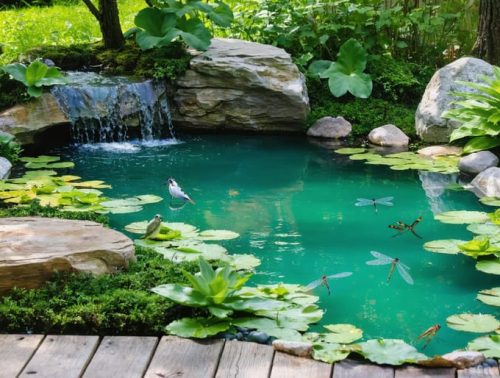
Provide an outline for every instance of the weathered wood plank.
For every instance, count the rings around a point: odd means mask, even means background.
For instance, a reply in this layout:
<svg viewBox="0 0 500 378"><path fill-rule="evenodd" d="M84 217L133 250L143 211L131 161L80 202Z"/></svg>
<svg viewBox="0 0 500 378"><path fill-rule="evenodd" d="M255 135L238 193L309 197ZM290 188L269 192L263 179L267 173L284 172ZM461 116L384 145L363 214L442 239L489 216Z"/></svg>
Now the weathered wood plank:
<svg viewBox="0 0 500 378"><path fill-rule="evenodd" d="M157 344L159 338L153 337L121 336L105 336L94 355L84 374L84 378L103 378L116 377L139 378L143 376L147 368Z"/></svg>
<svg viewBox="0 0 500 378"><path fill-rule="evenodd" d="M158 378L175 377L204 378L213 377L215 373L220 355L224 344L223 340L211 341L197 341L170 336L164 336L160 341L145 376L147 378Z"/></svg>
<svg viewBox="0 0 500 378"><path fill-rule="evenodd" d="M332 365L307 358L302 358L279 352L276 352L273 360L270 378L304 378L308 377L321 378L331 378Z"/></svg>
<svg viewBox="0 0 500 378"><path fill-rule="evenodd" d="M217 371L216 378L228 378L232 377L243 378L268 378L271 367L274 353L272 347L249 342L234 341L226 341Z"/></svg>
<svg viewBox="0 0 500 378"><path fill-rule="evenodd" d="M392 367L384 366L380 366L359 361L351 360L344 360L340 362L335 364L333 370L333 378L394 378L394 370Z"/></svg>
<svg viewBox="0 0 500 378"><path fill-rule="evenodd" d="M55 378L76 378L80 376L91 358L98 344L99 340L99 336L73 336L65 335L59 336L47 335L44 340L28 364L23 370L20 377Z"/></svg>
<svg viewBox="0 0 500 378"><path fill-rule="evenodd" d="M473 378L500 377L500 373L498 364L496 360L492 359L487 359L484 363L475 367L470 368L461 370L457 370L457 378Z"/></svg>
<svg viewBox="0 0 500 378"><path fill-rule="evenodd" d="M406 366L395 369L395 378L427 378L431 377L448 378L455 378L455 374L456 370L453 368L421 368L413 366Z"/></svg>
<svg viewBox="0 0 500 378"><path fill-rule="evenodd" d="M22 370L38 347L44 336L38 335L8 334L10 335L0 335L0 378L9 378L16 377Z"/></svg>

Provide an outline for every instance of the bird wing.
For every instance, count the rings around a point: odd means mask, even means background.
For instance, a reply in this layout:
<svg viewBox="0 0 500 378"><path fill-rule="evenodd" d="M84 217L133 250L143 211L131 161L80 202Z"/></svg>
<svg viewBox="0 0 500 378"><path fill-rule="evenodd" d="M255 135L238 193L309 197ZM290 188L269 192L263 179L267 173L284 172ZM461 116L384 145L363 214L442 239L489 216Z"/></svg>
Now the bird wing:
<svg viewBox="0 0 500 378"><path fill-rule="evenodd" d="M413 285L414 282L412 278L405 268L400 264L398 262L397 267L397 269L400 275L408 284Z"/></svg>

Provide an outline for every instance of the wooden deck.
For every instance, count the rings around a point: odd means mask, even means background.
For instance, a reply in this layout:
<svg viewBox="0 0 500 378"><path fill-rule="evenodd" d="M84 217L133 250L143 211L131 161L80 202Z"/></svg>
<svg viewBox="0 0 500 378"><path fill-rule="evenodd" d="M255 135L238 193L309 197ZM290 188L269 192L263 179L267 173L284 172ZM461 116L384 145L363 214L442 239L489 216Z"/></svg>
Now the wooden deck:
<svg viewBox="0 0 500 378"><path fill-rule="evenodd" d="M219 378L235 377L244 378L330 378L395 378L428 377L453 378L500 377L498 364L493 359L478 367L462 370L446 368L440 369L424 369L411 366L398 367L380 366L352 360L348 360L332 365L275 352L272 347L251 343L235 341L196 341L169 336L160 338L148 337L108 336L101 338L97 336L7 335L0 335L0 378L24 377L71 378L75 377L94 378L134 378L138 377L157 378L171 378L175 377L200 378L214 377Z"/></svg>

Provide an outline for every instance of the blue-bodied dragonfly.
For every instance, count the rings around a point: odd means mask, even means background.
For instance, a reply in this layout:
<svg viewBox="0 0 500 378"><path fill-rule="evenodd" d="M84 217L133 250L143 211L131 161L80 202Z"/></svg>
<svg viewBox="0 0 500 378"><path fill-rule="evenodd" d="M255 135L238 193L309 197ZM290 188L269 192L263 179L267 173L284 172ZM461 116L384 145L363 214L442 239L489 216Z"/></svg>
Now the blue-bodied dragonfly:
<svg viewBox="0 0 500 378"><path fill-rule="evenodd" d="M391 266L387 278L387 282L390 281L396 268L399 274L408 284L413 285L414 282L408 271L410 268L401 262L399 258L393 258L389 256L383 254L376 251L370 251L371 255L377 259L375 260L371 260L366 262L367 265L384 265L391 264Z"/></svg>
<svg viewBox="0 0 500 378"><path fill-rule="evenodd" d="M319 279L312 282L305 286L305 290L308 291L312 290L321 285L325 286L327 290L329 295L331 294L331 290L328 281L330 279L335 279L344 278L352 275L352 272L343 272L338 274L330 275L324 275Z"/></svg>
<svg viewBox="0 0 500 378"><path fill-rule="evenodd" d="M374 206L375 212L378 212L377 205L392 206L393 206L392 199L393 201L394 197L382 197L384 198L374 199L358 198L356 204L355 202L355 206L361 207L364 206Z"/></svg>

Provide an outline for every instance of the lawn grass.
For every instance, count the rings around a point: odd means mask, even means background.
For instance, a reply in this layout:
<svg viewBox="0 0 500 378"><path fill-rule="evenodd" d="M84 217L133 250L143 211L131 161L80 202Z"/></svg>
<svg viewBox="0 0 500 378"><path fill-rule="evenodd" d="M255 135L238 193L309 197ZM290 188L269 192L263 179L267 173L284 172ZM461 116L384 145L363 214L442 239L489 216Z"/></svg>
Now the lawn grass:
<svg viewBox="0 0 500 378"><path fill-rule="evenodd" d="M0 11L0 45L4 51L0 58L0 64L5 64L14 60L21 54L32 48L43 45L60 45L67 46L75 44L89 43L99 41L101 37L98 23L83 3L71 5L56 5L49 7L33 7ZM125 31L134 26L133 21L136 14L139 10L147 6L144 0L118 0L122 30Z"/></svg>

